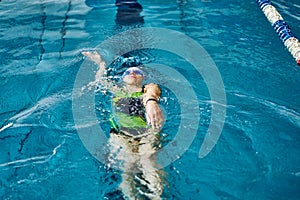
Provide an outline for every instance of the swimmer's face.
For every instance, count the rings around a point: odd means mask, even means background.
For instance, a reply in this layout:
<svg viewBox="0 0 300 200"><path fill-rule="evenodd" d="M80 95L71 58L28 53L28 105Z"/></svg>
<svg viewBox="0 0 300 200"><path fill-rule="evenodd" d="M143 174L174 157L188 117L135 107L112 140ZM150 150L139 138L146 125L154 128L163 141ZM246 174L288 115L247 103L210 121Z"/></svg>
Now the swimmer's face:
<svg viewBox="0 0 300 200"><path fill-rule="evenodd" d="M131 85L139 85L137 86L141 85L144 77L144 73L143 72L140 68L136 67L133 67L129 68L124 72L122 78L123 76L123 80L126 84Z"/></svg>

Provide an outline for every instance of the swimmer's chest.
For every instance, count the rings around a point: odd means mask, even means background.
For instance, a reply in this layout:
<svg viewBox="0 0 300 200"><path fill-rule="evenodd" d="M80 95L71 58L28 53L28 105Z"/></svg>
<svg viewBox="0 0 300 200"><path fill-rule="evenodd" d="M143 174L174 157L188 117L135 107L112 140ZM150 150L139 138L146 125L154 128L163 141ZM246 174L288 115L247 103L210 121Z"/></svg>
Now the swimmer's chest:
<svg viewBox="0 0 300 200"><path fill-rule="evenodd" d="M128 94L120 93L116 94L113 100L114 107L116 112L120 112L131 116L144 116L145 112L145 109L143 104L142 99L143 92L134 92L136 93Z"/></svg>

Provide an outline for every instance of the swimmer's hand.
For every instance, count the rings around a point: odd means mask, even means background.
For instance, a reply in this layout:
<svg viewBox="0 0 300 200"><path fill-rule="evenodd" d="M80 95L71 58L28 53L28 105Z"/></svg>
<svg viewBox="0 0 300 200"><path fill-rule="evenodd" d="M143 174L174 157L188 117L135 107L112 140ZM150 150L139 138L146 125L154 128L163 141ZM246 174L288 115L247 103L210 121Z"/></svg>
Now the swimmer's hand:
<svg viewBox="0 0 300 200"><path fill-rule="evenodd" d="M155 101L148 101L145 107L146 109L146 117L148 124L149 125L154 129L160 129L162 126L164 122L164 118L161 110L157 102Z"/></svg>
<svg viewBox="0 0 300 200"><path fill-rule="evenodd" d="M82 54L83 55L87 57L91 60L95 62L96 64L100 64L102 62L102 58L100 54L96 51L91 52L87 51L83 51Z"/></svg>
<svg viewBox="0 0 300 200"><path fill-rule="evenodd" d="M99 69L96 74L95 78L97 79L95 80L100 80L101 76L105 73L106 65L106 64L103 60L100 54L96 51L91 52L87 51L83 51L85 52L82 52L82 56L83 55L87 57L98 65L99 65Z"/></svg>

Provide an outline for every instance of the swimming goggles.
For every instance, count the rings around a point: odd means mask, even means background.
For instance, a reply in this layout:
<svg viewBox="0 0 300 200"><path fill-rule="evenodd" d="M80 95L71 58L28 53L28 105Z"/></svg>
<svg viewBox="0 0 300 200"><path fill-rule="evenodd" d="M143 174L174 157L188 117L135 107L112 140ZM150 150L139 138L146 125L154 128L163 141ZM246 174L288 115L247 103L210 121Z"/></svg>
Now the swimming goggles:
<svg viewBox="0 0 300 200"><path fill-rule="evenodd" d="M142 70L134 69L132 70L127 70L123 73L122 77L126 76L133 72L133 73L137 75L144 76L144 74Z"/></svg>

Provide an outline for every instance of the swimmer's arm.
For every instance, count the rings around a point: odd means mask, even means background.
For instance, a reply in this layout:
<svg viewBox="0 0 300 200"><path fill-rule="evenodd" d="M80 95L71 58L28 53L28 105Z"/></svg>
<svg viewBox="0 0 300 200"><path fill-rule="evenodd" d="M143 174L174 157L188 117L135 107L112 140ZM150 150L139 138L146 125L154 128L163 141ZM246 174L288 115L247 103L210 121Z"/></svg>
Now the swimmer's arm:
<svg viewBox="0 0 300 200"><path fill-rule="evenodd" d="M152 126L152 128L157 129L161 128L164 121L164 118L161 110L158 104L158 101L160 97L161 93L161 91L158 85L152 83L147 85L144 88L143 103L146 109L146 117L148 124Z"/></svg>
<svg viewBox="0 0 300 200"><path fill-rule="evenodd" d="M107 77L105 77L106 64L104 60L102 58L100 54L96 51L92 52L86 51L81 53L87 57L94 62L99 66L99 70L97 72L95 76L95 80L111 90L112 92L116 92L120 90L119 88L110 81L109 80Z"/></svg>

